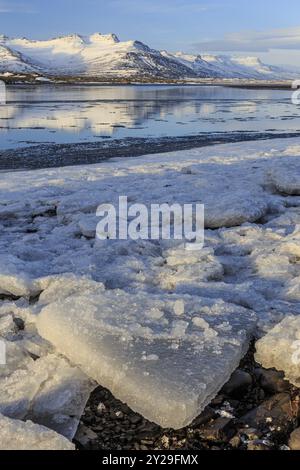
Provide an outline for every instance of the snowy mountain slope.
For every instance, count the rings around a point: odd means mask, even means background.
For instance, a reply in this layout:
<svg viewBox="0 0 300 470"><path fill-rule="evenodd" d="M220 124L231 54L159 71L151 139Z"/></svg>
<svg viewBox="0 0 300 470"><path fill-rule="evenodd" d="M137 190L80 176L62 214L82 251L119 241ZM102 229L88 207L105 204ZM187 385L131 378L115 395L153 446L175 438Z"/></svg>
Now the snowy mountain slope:
<svg viewBox="0 0 300 470"><path fill-rule="evenodd" d="M206 54L207 55L193 55L180 52L174 54L170 54L164 51L163 53L166 57L173 58L192 70L199 76L207 76L218 78L235 78L268 79L287 79L295 77L295 73L276 67L263 64L259 58L255 57L232 57L223 55L219 56Z"/></svg>
<svg viewBox="0 0 300 470"><path fill-rule="evenodd" d="M27 62L25 58L20 53L13 50L1 44L0 45L0 72L5 73L5 72L20 73L34 73L39 72L34 66Z"/></svg>
<svg viewBox="0 0 300 470"><path fill-rule="evenodd" d="M87 37L76 35L67 36L44 41L33 41L26 39L11 39L3 37L0 41L2 47L9 48L21 56L30 57L30 65L35 69L42 70L44 74L54 75L109 77L121 77L146 76L176 78L194 76L193 70L179 63L176 59L164 57L160 52L152 49L140 42L134 41L120 42L116 35L102 35L97 33ZM16 71L11 66L11 61L4 57L1 61L2 70L6 68L6 71ZM25 60L23 69L27 70L27 65Z"/></svg>
<svg viewBox="0 0 300 470"><path fill-rule="evenodd" d="M11 39L5 36L0 36L0 73L15 73L37 74L48 76L90 77L106 79L127 78L162 78L169 79L192 78L216 78L285 79L294 78L295 74L289 71L276 67L265 65L257 57L237 57L206 55L190 55L179 52L174 54L153 49L138 41L130 41L122 42L113 34L103 35L98 32L90 36L83 36L75 34L42 41L16 38Z"/></svg>

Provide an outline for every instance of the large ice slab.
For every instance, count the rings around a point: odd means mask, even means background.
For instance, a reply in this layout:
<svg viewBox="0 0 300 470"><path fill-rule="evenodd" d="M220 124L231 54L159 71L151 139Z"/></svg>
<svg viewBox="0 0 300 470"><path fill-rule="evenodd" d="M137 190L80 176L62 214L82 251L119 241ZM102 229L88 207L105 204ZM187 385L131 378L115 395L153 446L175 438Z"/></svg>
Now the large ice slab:
<svg viewBox="0 0 300 470"><path fill-rule="evenodd" d="M180 428L190 423L210 401L229 378L246 350L255 321L255 315L249 310L220 301L188 296L137 294L128 294L120 290L105 290L101 289L97 292L74 295L52 303L43 308L37 322L38 332L88 375L110 390L120 399L149 419L165 427Z"/></svg>
<svg viewBox="0 0 300 470"><path fill-rule="evenodd" d="M75 446L72 443L62 436L51 430L50 430L43 426L35 424L30 421L23 422L23 421L11 419L0 415L0 450L75 450Z"/></svg>
<svg viewBox="0 0 300 470"><path fill-rule="evenodd" d="M277 325L261 339L256 344L256 360L266 368L274 368L285 373L286 379L296 386L300 388L300 317L288 316Z"/></svg>
<svg viewBox="0 0 300 470"><path fill-rule="evenodd" d="M16 257L11 255L5 254L0 254L0 294L4 294L18 296L28 297L36 295L39 291L39 289L35 282L31 278L26 272L26 264Z"/></svg>

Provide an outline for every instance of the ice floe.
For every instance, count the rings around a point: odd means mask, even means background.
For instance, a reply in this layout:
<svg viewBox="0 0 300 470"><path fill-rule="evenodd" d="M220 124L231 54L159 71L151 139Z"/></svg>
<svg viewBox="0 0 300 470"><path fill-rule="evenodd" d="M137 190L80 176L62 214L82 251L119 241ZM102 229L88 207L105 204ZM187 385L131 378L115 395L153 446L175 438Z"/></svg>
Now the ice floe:
<svg viewBox="0 0 300 470"><path fill-rule="evenodd" d="M251 142L106 162L96 165L2 174L0 181L0 335L8 344L8 365L0 368L0 412L14 418L31 419L72 438L83 406L94 385L87 376L110 388L113 393L145 416L165 426L179 427L189 423L219 390L229 377L243 355L256 322L256 333L262 335L287 316L300 314L299 295L300 199L299 195L300 139L283 139L264 142ZM126 195L130 204L200 203L205 205L205 246L201 251L188 252L180 240L99 240L95 238L97 221L96 210L101 203L117 204L120 195Z"/></svg>

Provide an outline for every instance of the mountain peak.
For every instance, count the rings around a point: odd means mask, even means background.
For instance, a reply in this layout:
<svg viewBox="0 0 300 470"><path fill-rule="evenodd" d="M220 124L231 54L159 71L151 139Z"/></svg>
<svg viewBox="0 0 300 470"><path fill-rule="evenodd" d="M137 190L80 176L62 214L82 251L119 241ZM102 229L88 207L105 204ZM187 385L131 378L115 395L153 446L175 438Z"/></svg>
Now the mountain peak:
<svg viewBox="0 0 300 470"><path fill-rule="evenodd" d="M97 32L93 34L89 37L89 38L91 42L100 42L112 44L116 44L120 42L119 38L113 33L107 34L102 34L98 32Z"/></svg>

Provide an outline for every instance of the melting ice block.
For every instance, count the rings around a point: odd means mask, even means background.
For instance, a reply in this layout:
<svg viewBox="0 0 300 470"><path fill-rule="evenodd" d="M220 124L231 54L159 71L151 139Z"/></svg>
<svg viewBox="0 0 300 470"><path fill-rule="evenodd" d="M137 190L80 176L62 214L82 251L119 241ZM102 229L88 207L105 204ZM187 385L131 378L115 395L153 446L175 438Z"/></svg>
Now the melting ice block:
<svg viewBox="0 0 300 470"><path fill-rule="evenodd" d="M256 343L256 360L266 368L274 368L285 373L286 379L297 387L300 387L300 317L289 316L277 325L265 336Z"/></svg>
<svg viewBox="0 0 300 470"><path fill-rule="evenodd" d="M42 309L37 322L38 332L88 375L110 390L118 398L125 402L135 411L164 427L181 428L190 423L212 399L228 379L248 347L248 341L256 320L253 312L242 307L216 300L189 296L137 294L128 294L121 290L104 290L101 286L98 290L94 288L87 291L59 299L59 290L57 301L50 303Z"/></svg>
<svg viewBox="0 0 300 470"><path fill-rule="evenodd" d="M0 450L74 450L75 448L73 444L65 438L43 426L35 424L30 421L25 422L4 417L5 416L0 415Z"/></svg>

